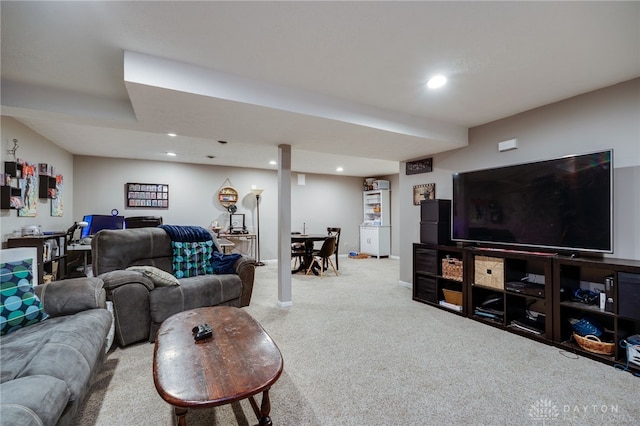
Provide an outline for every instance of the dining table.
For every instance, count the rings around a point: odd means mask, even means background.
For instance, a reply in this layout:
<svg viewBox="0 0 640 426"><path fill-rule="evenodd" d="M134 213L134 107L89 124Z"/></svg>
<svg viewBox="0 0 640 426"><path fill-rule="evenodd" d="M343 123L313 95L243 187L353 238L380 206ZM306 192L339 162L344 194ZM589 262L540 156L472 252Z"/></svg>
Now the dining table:
<svg viewBox="0 0 640 426"><path fill-rule="evenodd" d="M305 253L301 260L300 264L298 268L292 271L291 273L306 272L313 261L313 257L314 243L317 241L323 241L329 236L326 234L292 234L291 239L292 243L304 243ZM319 273L315 266L312 270L313 273L317 275Z"/></svg>

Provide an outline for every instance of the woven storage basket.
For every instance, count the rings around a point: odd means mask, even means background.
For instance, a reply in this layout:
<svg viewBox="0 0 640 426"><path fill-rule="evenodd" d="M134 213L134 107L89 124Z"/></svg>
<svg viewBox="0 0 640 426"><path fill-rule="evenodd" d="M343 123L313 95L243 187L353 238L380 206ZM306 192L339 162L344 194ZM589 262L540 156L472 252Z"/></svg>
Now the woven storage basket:
<svg viewBox="0 0 640 426"><path fill-rule="evenodd" d="M462 260L454 258L443 258L442 261L442 277L448 279L458 281L463 281L463 265Z"/></svg>
<svg viewBox="0 0 640 426"><path fill-rule="evenodd" d="M484 256L475 256L475 263L474 267L475 271L474 281L475 285L502 290L504 290L504 259Z"/></svg>
<svg viewBox="0 0 640 426"><path fill-rule="evenodd" d="M589 352L604 355L613 355L615 351L615 343L611 343L603 342L597 337L593 335L581 336L574 332L573 337L574 339L580 347Z"/></svg>
<svg viewBox="0 0 640 426"><path fill-rule="evenodd" d="M442 289L444 295L445 301L452 304L460 306L462 305L462 292L446 289Z"/></svg>

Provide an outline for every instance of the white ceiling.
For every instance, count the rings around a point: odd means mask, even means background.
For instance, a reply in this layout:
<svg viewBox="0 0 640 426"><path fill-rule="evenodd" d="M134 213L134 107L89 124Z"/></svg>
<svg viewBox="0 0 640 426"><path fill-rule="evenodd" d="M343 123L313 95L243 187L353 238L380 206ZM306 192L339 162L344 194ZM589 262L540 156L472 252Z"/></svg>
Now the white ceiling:
<svg viewBox="0 0 640 426"><path fill-rule="evenodd" d="M293 171L335 174L337 165L345 168L343 174L362 177L398 173L400 161L420 158L467 145L468 128L640 76L640 2L186 2L182 1L72 2L1 1L2 114L12 116L73 154L276 169L267 162L278 158L278 144L291 144ZM425 79L438 72L447 75L449 83L437 92L425 89ZM166 158L166 151L177 151L178 157ZM166 132L176 132L179 136L169 139Z"/></svg>

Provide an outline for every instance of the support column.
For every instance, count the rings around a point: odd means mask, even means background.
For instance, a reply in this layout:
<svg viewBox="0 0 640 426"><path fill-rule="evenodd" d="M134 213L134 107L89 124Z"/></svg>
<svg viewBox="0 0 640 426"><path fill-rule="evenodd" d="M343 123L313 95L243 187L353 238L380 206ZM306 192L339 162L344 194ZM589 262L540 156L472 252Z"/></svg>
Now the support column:
<svg viewBox="0 0 640 426"><path fill-rule="evenodd" d="M291 260L291 145L279 145L278 178L278 305L281 307L287 307L292 306L291 265L290 258Z"/></svg>

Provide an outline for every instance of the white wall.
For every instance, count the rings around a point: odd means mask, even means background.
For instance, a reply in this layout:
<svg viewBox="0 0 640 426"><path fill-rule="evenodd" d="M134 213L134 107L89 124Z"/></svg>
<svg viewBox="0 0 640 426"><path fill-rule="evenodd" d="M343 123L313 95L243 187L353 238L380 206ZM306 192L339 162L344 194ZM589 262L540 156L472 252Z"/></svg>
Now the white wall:
<svg viewBox="0 0 640 426"><path fill-rule="evenodd" d="M399 196L401 220L400 225L400 281L412 283L412 244L419 241L419 207L412 206L412 185L436 182L436 198L452 199L452 173L553 158L565 155L591 152L610 148L614 149L614 252L612 257L631 259L640 259L640 147L640 78L592 92L470 129L468 147L433 156L434 172L408 176L403 173L404 165L401 166ZM497 142L518 138L518 149L501 153L497 151Z"/></svg>
<svg viewBox="0 0 640 426"><path fill-rule="evenodd" d="M33 225L40 225L43 231L66 231L73 223L73 210L74 206L72 194L74 185L73 170L73 156L67 152L16 120L10 117L1 116L1 141L0 160L4 171L4 161L14 161L14 157L8 154L8 150L13 147L13 139L18 139L17 157L34 164L41 163L53 164L57 174L63 175L63 193L64 211L62 217L51 217L50 200L40 198L37 202L37 217L17 217L17 210L0 210L0 230L3 246L8 236L17 231L19 233L22 227Z"/></svg>
<svg viewBox="0 0 640 426"><path fill-rule="evenodd" d="M213 220L228 226L228 213L218 202L216 196L218 190L229 183L239 191L238 213L246 213L246 223L250 231L255 231L256 220L255 197L249 192L252 184L264 188L260 203L261 223L261 258L265 260L276 259L277 227L276 217L277 199L277 171L187 164L167 162L131 160L72 155L14 119L2 116L2 161L13 161L6 151L13 146L13 138L19 139L18 157L32 163L46 162L54 165L58 173L64 175L64 217L50 217L50 200L38 200L38 216L33 218L18 217L15 210L0 210L2 243L14 232L25 226L37 224L45 231L64 231L86 214L109 214L114 207L124 216L140 216L153 215L162 216L165 223L210 226ZM327 226L342 227L340 254L359 250L359 226L362 220L362 188L363 178L328 175L305 174L304 185L298 185L298 174L294 172L292 180L292 230L301 231L304 222L308 233L325 233ZM170 200L169 209L131 208L125 207L125 185L129 182L169 184ZM398 176L380 177L392 181L392 226L397 226L399 216L393 194L398 189ZM392 255L397 255L399 235L392 227Z"/></svg>
<svg viewBox="0 0 640 426"><path fill-rule="evenodd" d="M239 192L238 213L244 214L249 232L255 232L256 218L256 200L250 189L252 184L265 189L261 196L260 215L261 260L277 259L277 171L153 161L131 160L98 157L76 156L74 160L74 172L76 184L74 190L75 207L74 220L80 220L84 214L109 214L114 207L124 216L162 216L165 224L210 226L213 221L217 221L223 226L228 226L228 212L217 200L217 191L224 186L232 186ZM361 221L362 209L362 178L305 174L305 185L298 185L297 173L293 173L292 182L292 230L302 231L303 221L308 233L326 233L327 226L342 227L340 254L358 249L358 227ZM129 182L169 184L169 209L135 208L125 207L124 185Z"/></svg>

